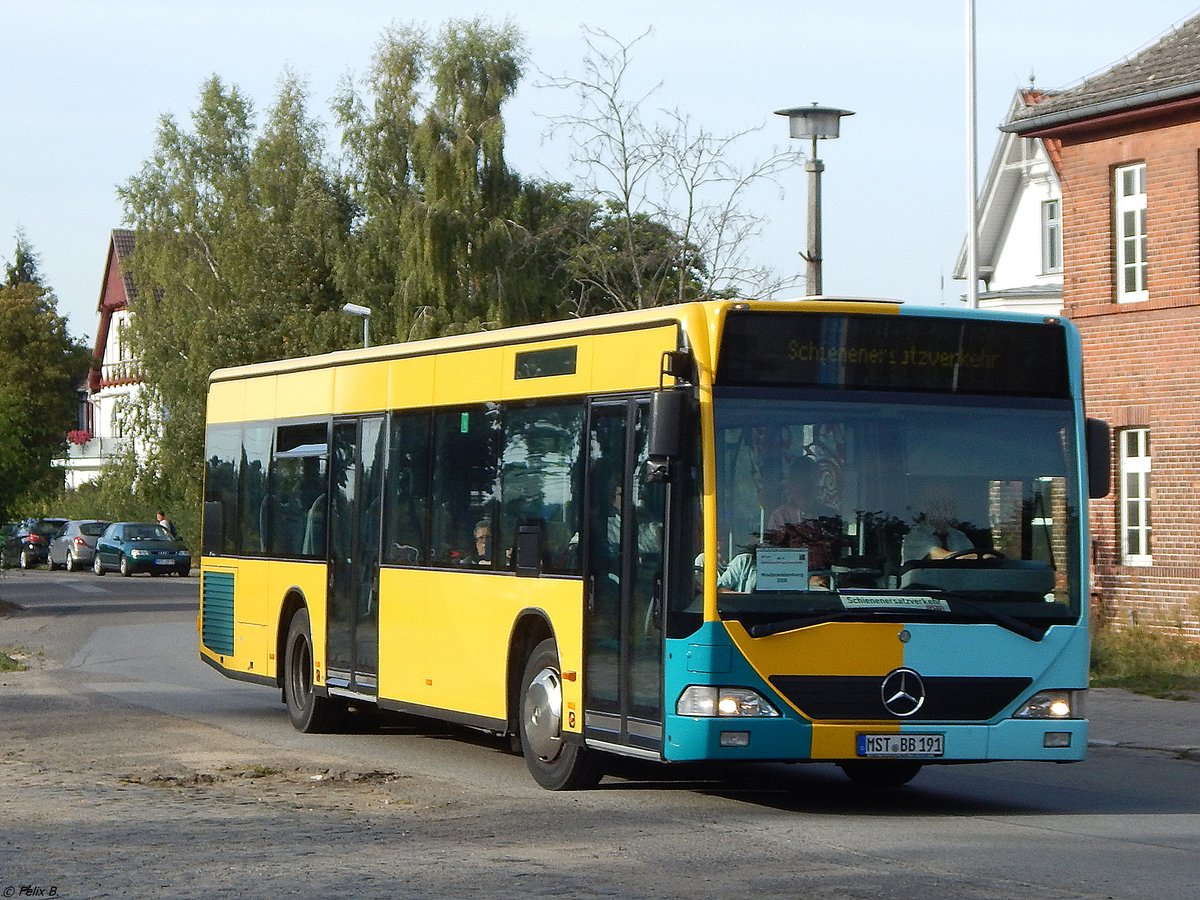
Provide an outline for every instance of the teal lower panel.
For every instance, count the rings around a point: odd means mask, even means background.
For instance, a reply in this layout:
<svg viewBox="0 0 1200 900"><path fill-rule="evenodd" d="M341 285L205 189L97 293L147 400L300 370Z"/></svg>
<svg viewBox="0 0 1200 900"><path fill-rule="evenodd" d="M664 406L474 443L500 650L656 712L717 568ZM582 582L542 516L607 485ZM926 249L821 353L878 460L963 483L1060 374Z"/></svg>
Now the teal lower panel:
<svg viewBox="0 0 1200 900"><path fill-rule="evenodd" d="M996 761L1007 760L1079 761L1085 757L1088 735L1088 720L1039 720L1009 719L988 727L986 756L980 758ZM1071 734L1070 746L1065 748L1046 748L1043 743L1047 732Z"/></svg>
<svg viewBox="0 0 1200 900"><path fill-rule="evenodd" d="M770 760L783 761L808 759L811 753L811 727L807 722L791 718L756 719L714 718L689 718L668 714L665 725L664 758L674 762L712 760L734 761ZM723 732L745 732L750 736L746 747L722 747L720 739Z"/></svg>

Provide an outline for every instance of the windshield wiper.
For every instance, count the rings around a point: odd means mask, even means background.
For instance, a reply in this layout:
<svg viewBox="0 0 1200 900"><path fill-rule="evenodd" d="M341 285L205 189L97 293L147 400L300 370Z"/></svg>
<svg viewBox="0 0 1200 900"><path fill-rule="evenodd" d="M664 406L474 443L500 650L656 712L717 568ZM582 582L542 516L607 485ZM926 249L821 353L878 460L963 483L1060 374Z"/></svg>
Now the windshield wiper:
<svg viewBox="0 0 1200 900"><path fill-rule="evenodd" d="M1045 630L1040 630L1024 621L1008 614L968 599L960 595L951 593L938 595L965 607L989 619L995 623L1023 637L1038 643L1045 636Z"/></svg>

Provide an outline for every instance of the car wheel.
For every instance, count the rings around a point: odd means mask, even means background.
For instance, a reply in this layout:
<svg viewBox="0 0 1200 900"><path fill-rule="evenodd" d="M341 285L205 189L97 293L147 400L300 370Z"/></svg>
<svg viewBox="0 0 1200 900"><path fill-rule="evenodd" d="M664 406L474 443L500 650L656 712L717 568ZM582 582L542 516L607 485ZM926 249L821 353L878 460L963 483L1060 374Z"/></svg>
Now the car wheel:
<svg viewBox="0 0 1200 900"><path fill-rule="evenodd" d="M59 567L51 555L48 555L47 560L47 566L50 571L56 571Z"/></svg>
<svg viewBox="0 0 1200 900"><path fill-rule="evenodd" d="M187 577L190 573L190 566L186 567L181 566L176 569L177 574L182 577Z"/></svg>
<svg viewBox="0 0 1200 900"><path fill-rule="evenodd" d="M28 550L22 550L19 557L19 567L26 570L34 568L36 564L33 560Z"/></svg>
<svg viewBox="0 0 1200 900"><path fill-rule="evenodd" d="M106 573L99 553L94 556L93 565L93 572L98 576L102 576Z"/></svg>
<svg viewBox="0 0 1200 900"><path fill-rule="evenodd" d="M133 574L133 570L128 558L122 554L119 564L119 570L121 575L125 577L129 577Z"/></svg>
<svg viewBox="0 0 1200 900"><path fill-rule="evenodd" d="M73 553L68 552L65 562L65 569L69 572L74 572L79 568L77 562L76 558Z"/></svg>

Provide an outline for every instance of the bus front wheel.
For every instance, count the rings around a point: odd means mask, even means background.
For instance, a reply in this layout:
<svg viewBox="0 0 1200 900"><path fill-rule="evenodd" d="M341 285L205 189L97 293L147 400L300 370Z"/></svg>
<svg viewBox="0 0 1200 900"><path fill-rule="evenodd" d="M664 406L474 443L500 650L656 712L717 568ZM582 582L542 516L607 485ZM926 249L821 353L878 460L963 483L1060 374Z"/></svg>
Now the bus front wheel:
<svg viewBox="0 0 1200 900"><path fill-rule="evenodd" d="M521 684L519 722L522 749L528 769L539 785L550 790L572 790L591 787L598 783L603 774L599 754L579 744L564 741L562 731L562 678L555 642L548 638L535 647L526 664Z"/></svg>
<svg viewBox="0 0 1200 900"><path fill-rule="evenodd" d="M316 691L314 676L314 657L309 612L302 608L296 612L290 623L285 650L285 696L290 719L295 729L307 733L321 733L333 730L338 723L344 705L335 699L319 696Z"/></svg>
<svg viewBox="0 0 1200 900"><path fill-rule="evenodd" d="M911 781L918 773L922 767L920 763L899 761L880 761L876 762L854 761L839 764L841 769L853 783L862 787L883 789L900 787Z"/></svg>

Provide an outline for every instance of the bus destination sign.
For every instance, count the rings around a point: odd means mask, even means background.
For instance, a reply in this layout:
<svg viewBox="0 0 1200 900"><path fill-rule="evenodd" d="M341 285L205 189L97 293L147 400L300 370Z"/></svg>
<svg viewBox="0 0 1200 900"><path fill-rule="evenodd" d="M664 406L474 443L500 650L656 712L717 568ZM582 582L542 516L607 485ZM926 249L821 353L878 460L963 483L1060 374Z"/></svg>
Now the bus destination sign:
<svg viewBox="0 0 1200 900"><path fill-rule="evenodd" d="M864 390L913 391L1061 398L1069 397L1065 333L1060 325L976 319L911 316L750 311L730 314L726 319L715 383L722 386L808 386Z"/></svg>

